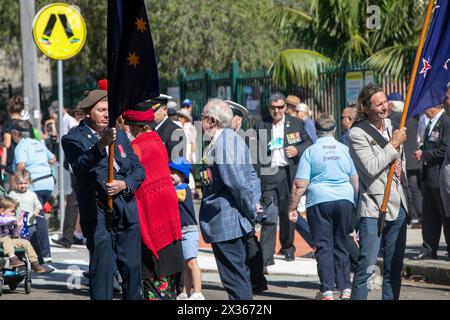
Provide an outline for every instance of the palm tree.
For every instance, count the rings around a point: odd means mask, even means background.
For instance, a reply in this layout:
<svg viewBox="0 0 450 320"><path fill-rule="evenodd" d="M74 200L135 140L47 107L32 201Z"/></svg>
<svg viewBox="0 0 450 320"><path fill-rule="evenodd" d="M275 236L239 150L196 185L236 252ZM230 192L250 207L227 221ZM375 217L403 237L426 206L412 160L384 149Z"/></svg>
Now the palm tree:
<svg viewBox="0 0 450 320"><path fill-rule="evenodd" d="M424 1L394 0L310 0L310 8L307 12L293 8L282 6L275 7L272 12L272 25L280 30L281 40L292 45L297 48L288 48L278 53L271 67L274 81L281 86L291 81L298 83L307 83L317 77L317 67L321 64L343 66L354 63L363 63L369 68L397 80L404 72L405 68L417 46L425 8ZM367 26L367 20L372 14L370 10L367 14L367 8L372 5L376 5L379 9L380 26L372 31Z"/></svg>

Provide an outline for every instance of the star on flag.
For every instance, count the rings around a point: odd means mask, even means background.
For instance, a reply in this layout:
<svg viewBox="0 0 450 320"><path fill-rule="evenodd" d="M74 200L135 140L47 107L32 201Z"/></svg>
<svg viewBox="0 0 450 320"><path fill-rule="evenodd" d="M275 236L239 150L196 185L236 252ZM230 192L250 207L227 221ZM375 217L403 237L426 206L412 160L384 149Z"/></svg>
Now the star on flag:
<svg viewBox="0 0 450 320"><path fill-rule="evenodd" d="M138 64L140 64L139 60L140 58L141 57L137 56L135 52L131 53L130 51L128 58L127 59L129 62L130 67L132 65L136 68Z"/></svg>
<svg viewBox="0 0 450 320"><path fill-rule="evenodd" d="M448 70L448 64L450 61L450 59L447 59L447 60L444 65L445 66L443 66L445 70Z"/></svg>
<svg viewBox="0 0 450 320"><path fill-rule="evenodd" d="M141 18L137 18L135 24L138 31L143 32L147 30L146 28L146 24L148 24Z"/></svg>
<svg viewBox="0 0 450 320"><path fill-rule="evenodd" d="M421 69L420 74L424 74L424 79L426 76L426 74L428 70L431 70L431 66L432 67L425 58L423 58L423 62L424 66L422 70Z"/></svg>

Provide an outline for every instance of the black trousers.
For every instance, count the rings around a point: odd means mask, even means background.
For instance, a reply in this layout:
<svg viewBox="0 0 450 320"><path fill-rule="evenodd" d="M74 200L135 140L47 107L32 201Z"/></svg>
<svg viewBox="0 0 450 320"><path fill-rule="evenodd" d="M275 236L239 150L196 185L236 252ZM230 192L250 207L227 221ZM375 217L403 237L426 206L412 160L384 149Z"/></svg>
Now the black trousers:
<svg viewBox="0 0 450 320"><path fill-rule="evenodd" d="M438 250L441 233L441 229L443 226L445 238L447 245L447 251L450 252L450 218L446 217L439 188L432 188L424 184L423 189L423 209L422 234L424 243L423 245L425 249L430 251L434 255Z"/></svg>
<svg viewBox="0 0 450 320"><path fill-rule="evenodd" d="M274 205L278 207L279 215L279 225L281 249L281 254L294 254L295 252L294 240L295 224L290 221L288 215L288 210L290 198L291 185L288 172L289 166L280 167L277 173L265 177L266 181L264 188L262 191L262 205L267 206L273 201ZM263 252L263 256L264 264L267 265L273 258L275 251L277 228L277 224L273 225L263 225L261 228L261 236L260 241Z"/></svg>
<svg viewBox="0 0 450 320"><path fill-rule="evenodd" d="M408 193L409 191L408 200L408 206L411 219L416 219L422 222L422 203L423 199L422 197L422 193L419 187L421 184L421 169L407 171L408 185Z"/></svg>
<svg viewBox="0 0 450 320"><path fill-rule="evenodd" d="M75 231L77 220L79 207L77 199L75 182L73 180L74 178L72 174L70 175L71 179L72 191L69 195L68 194L63 227L63 239L67 242L72 244L73 242L74 231Z"/></svg>
<svg viewBox="0 0 450 320"><path fill-rule="evenodd" d="M263 266L263 259L262 250L259 242L254 231L245 237L244 240L246 251L246 263L250 271L250 278L253 290L267 289L267 281L264 275Z"/></svg>

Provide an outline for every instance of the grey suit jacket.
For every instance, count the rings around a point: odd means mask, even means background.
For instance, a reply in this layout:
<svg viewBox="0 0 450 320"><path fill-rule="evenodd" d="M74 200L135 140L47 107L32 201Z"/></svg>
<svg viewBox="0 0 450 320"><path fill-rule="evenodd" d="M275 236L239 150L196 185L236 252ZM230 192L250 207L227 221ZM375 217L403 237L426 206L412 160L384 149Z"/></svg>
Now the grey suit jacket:
<svg viewBox="0 0 450 320"><path fill-rule="evenodd" d="M383 199L389 170L391 162L403 155L402 164L402 170L406 173L406 163L404 153L401 148L399 152L389 143L383 148L366 132L362 129L358 127L351 127L349 134L349 143L350 154L354 162L359 177L360 185L359 190L358 212L361 217L367 217L378 218L380 209ZM405 189L395 176L391 186L391 191L387 208L386 221L394 221L398 216L401 205L407 210L407 194ZM386 118L385 123L392 137L392 126L390 120Z"/></svg>

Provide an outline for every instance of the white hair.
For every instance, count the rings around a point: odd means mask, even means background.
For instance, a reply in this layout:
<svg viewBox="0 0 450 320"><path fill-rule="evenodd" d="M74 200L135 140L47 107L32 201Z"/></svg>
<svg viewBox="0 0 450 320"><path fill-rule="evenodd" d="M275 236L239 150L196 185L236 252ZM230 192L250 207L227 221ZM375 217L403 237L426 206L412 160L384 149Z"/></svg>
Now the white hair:
<svg viewBox="0 0 450 320"><path fill-rule="evenodd" d="M233 115L232 111L228 104L224 100L218 99L210 99L204 108L204 115L208 116L208 117L216 119L219 127L223 128L227 128L231 126Z"/></svg>
<svg viewBox="0 0 450 320"><path fill-rule="evenodd" d="M392 102L392 111L395 112L403 112L404 106L404 102L402 101L390 101L391 104Z"/></svg>
<svg viewBox="0 0 450 320"><path fill-rule="evenodd" d="M177 103L175 101L171 100L170 102L169 100L167 104L168 108L175 108L176 110L177 106Z"/></svg>
<svg viewBox="0 0 450 320"><path fill-rule="evenodd" d="M303 103L299 103L298 105L297 103L296 110L298 112L305 112L310 118L311 114L311 111L307 104Z"/></svg>

